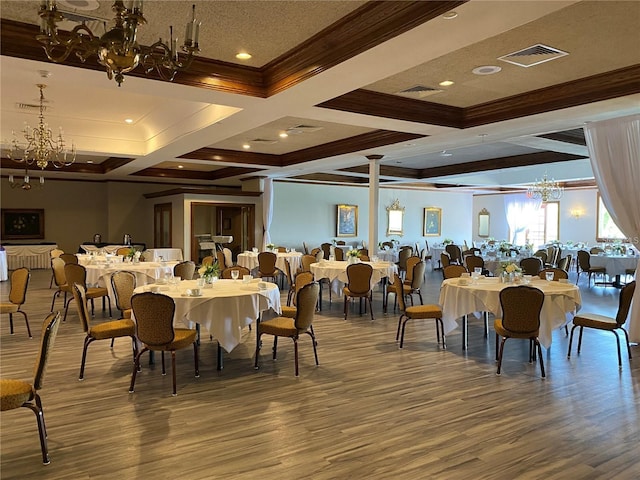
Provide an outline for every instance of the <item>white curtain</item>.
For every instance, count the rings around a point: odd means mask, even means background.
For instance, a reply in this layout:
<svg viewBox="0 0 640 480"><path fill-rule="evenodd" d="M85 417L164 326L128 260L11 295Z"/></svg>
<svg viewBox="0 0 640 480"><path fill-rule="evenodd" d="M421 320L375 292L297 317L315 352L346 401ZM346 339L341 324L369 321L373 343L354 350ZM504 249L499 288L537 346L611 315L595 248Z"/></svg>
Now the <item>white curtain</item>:
<svg viewBox="0 0 640 480"><path fill-rule="evenodd" d="M604 204L616 224L638 249L640 245L640 114L588 124L584 127L587 146L589 151L592 169ZM636 288L631 315L627 324L631 342L640 343L640 289ZM635 274L640 274L640 259Z"/></svg>
<svg viewBox="0 0 640 480"><path fill-rule="evenodd" d="M271 239L269 230L272 222L273 212L273 182L271 178L264 179L263 208L263 226L264 230L263 237L262 251L266 251L266 245L271 243Z"/></svg>
<svg viewBox="0 0 640 480"><path fill-rule="evenodd" d="M524 194L513 194L504 196L506 217L512 236L509 240L513 245L524 245L526 242L526 229L530 220L541 205L540 199L531 199Z"/></svg>

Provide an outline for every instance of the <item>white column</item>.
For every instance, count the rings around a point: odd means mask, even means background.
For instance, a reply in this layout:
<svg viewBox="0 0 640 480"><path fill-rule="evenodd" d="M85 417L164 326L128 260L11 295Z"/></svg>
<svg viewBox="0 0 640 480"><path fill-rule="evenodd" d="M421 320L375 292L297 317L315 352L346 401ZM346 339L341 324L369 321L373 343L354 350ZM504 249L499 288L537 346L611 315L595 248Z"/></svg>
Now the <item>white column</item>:
<svg viewBox="0 0 640 480"><path fill-rule="evenodd" d="M369 155L366 157L369 161L369 222L368 243L367 247L369 250L369 256L375 255L377 251L378 238L379 198L379 187L380 161L383 157L383 155Z"/></svg>

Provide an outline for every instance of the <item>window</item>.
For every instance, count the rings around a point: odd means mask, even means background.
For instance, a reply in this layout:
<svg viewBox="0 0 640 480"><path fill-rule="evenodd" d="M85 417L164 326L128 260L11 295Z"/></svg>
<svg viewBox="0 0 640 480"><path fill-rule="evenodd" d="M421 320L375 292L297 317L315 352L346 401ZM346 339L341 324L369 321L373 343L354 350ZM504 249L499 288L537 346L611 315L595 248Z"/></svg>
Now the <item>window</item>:
<svg viewBox="0 0 640 480"><path fill-rule="evenodd" d="M626 241L626 237L620 230L611 217L604 204L600 195L598 193L597 210L597 221L596 240L599 242L605 242L618 239Z"/></svg>
<svg viewBox="0 0 640 480"><path fill-rule="evenodd" d="M559 202L548 202L540 205L540 207L534 211L529 216L522 234L514 236L511 227L509 233L509 238L513 239L513 243L517 245L521 245L525 243L531 243L536 247L559 239Z"/></svg>

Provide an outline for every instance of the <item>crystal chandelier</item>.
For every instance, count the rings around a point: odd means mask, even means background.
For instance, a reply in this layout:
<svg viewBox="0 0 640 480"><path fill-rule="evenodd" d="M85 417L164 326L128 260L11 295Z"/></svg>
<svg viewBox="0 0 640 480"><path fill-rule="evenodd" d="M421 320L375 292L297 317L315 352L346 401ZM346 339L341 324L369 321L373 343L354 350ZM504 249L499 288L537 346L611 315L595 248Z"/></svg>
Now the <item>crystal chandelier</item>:
<svg viewBox="0 0 640 480"><path fill-rule="evenodd" d="M43 170L48 166L49 162L56 168L60 168L71 165L75 161L76 155L75 147L72 143L71 151L67 152L65 142L62 136L62 128L55 139L53 132L44 121L44 96L43 91L46 85L42 84L37 85L40 91L39 118L38 126L32 129L26 124L22 132L25 143L20 142L15 132L13 132L13 138L11 144L11 149L8 154L8 158L17 162L24 163L28 165L35 165Z"/></svg>
<svg viewBox="0 0 640 480"><path fill-rule="evenodd" d="M44 177L42 176L39 177L39 182L32 184L30 181L30 177L27 169L25 166L25 171L24 176L21 180L15 181L13 176L11 173L8 177L10 188L20 188L26 191L30 190L34 187L40 187L40 188L44 186Z"/></svg>
<svg viewBox="0 0 640 480"><path fill-rule="evenodd" d="M35 38L42 44L48 59L58 64L64 62L72 52L84 63L90 55L97 55L99 63L105 67L109 79L115 78L119 87L124 80L124 74L142 65L147 74L155 69L163 80L172 81L178 71L188 69L195 55L199 52L199 31L201 23L195 19L195 4L192 8L192 19L186 24L185 41L181 48L186 55L180 56L178 50L178 39L173 37L173 26L170 27L170 36L168 45L160 39L148 47L137 43L138 27L147 23L143 15L143 0L130 1L127 6L120 0L114 2L112 9L115 14L115 26L101 37L97 37L84 23L77 26L70 32L59 35L57 25L64 17L63 13L59 12L55 0L41 0L39 15L41 19L41 34Z"/></svg>
<svg viewBox="0 0 640 480"><path fill-rule="evenodd" d="M561 198L563 194L564 188L556 181L554 179L548 180L546 171L540 182L536 177L535 183L527 188L527 197L535 199L541 199L542 202L546 202L550 200L557 200Z"/></svg>

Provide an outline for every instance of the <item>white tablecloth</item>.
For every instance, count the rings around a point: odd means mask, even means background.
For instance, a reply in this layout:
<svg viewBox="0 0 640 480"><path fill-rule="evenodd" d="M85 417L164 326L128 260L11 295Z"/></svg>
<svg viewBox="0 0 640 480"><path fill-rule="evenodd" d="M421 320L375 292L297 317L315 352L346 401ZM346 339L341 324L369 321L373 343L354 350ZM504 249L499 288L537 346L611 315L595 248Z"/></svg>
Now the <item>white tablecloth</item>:
<svg viewBox="0 0 640 480"><path fill-rule="evenodd" d="M481 279L474 285L462 286L458 284L459 278L444 280L441 288L439 302L443 310L443 320L445 335L458 327L456 320L461 317L476 312L491 312L497 317L502 316L499 294L502 289L514 285L501 283L499 278L487 278ZM539 341L545 348L549 348L552 342L552 331L566 324L571 317L567 318L567 314L574 314L581 308L581 296L578 287L572 283L551 282L534 278L530 285L543 291L545 297L540 316L540 322Z"/></svg>
<svg viewBox="0 0 640 480"><path fill-rule="evenodd" d="M591 255L590 260L590 265L593 267L605 267L607 274L611 277L618 275L625 275L625 269L635 269L638 267L639 257L635 256L609 256Z"/></svg>
<svg viewBox="0 0 640 480"><path fill-rule="evenodd" d="M17 245L13 246L5 246L7 258L7 265L9 270L14 270L21 267L26 267L31 270L34 269L47 269L51 268L50 259L50 251L58 248L57 245Z"/></svg>
<svg viewBox="0 0 640 480"><path fill-rule="evenodd" d="M398 251L394 250L379 250L376 254L381 261L393 263L397 263L399 259L399 256Z"/></svg>
<svg viewBox="0 0 640 480"><path fill-rule="evenodd" d="M2 250L0 250L0 281L4 281L8 280L8 273L7 260L6 251Z"/></svg>
<svg viewBox="0 0 640 480"><path fill-rule="evenodd" d="M342 286L348 281L346 269L349 264L348 261L332 261L323 260L323 261L310 264L311 273L313 273L316 280L327 278L332 284L333 291L337 293L341 293ZM394 274L398 272L397 265L387 262L361 262L371 265L373 268L371 283L372 288L384 278L390 278L392 282Z"/></svg>
<svg viewBox="0 0 640 480"><path fill-rule="evenodd" d="M98 247L94 245L87 245L83 244L79 247L87 253L96 253L102 251L106 253L115 254L118 249L124 247L131 248L127 245L107 245L103 247Z"/></svg>
<svg viewBox="0 0 640 480"><path fill-rule="evenodd" d="M183 254L181 249L177 248L158 248L156 249L148 249L144 251L144 256L147 261L159 261L162 259L160 257L166 261L183 261Z"/></svg>
<svg viewBox="0 0 640 480"><path fill-rule="evenodd" d="M214 337L227 352L232 351L240 342L242 338L242 329L254 322L265 312L272 311L272 315L281 312L280 297L280 292L276 284L265 282L268 288L264 290L258 290L258 282L253 282L246 284L241 281L225 280L218 280L209 288L201 288L203 295L199 297L190 297L184 295L185 290L195 288L197 284L196 280L182 281L177 287L161 286L161 293L171 296L174 300L176 307L174 317L174 324L186 325L190 328L195 328L195 324L199 324ZM147 290L149 286L136 288L135 294Z"/></svg>
<svg viewBox="0 0 640 480"><path fill-rule="evenodd" d="M286 272L285 260L289 261L291 268L291 272L294 277L301 264L302 252L277 252L276 267L280 269L282 272ZM237 264L249 269L251 271L258 268L258 254L254 252L245 252L238 255Z"/></svg>

